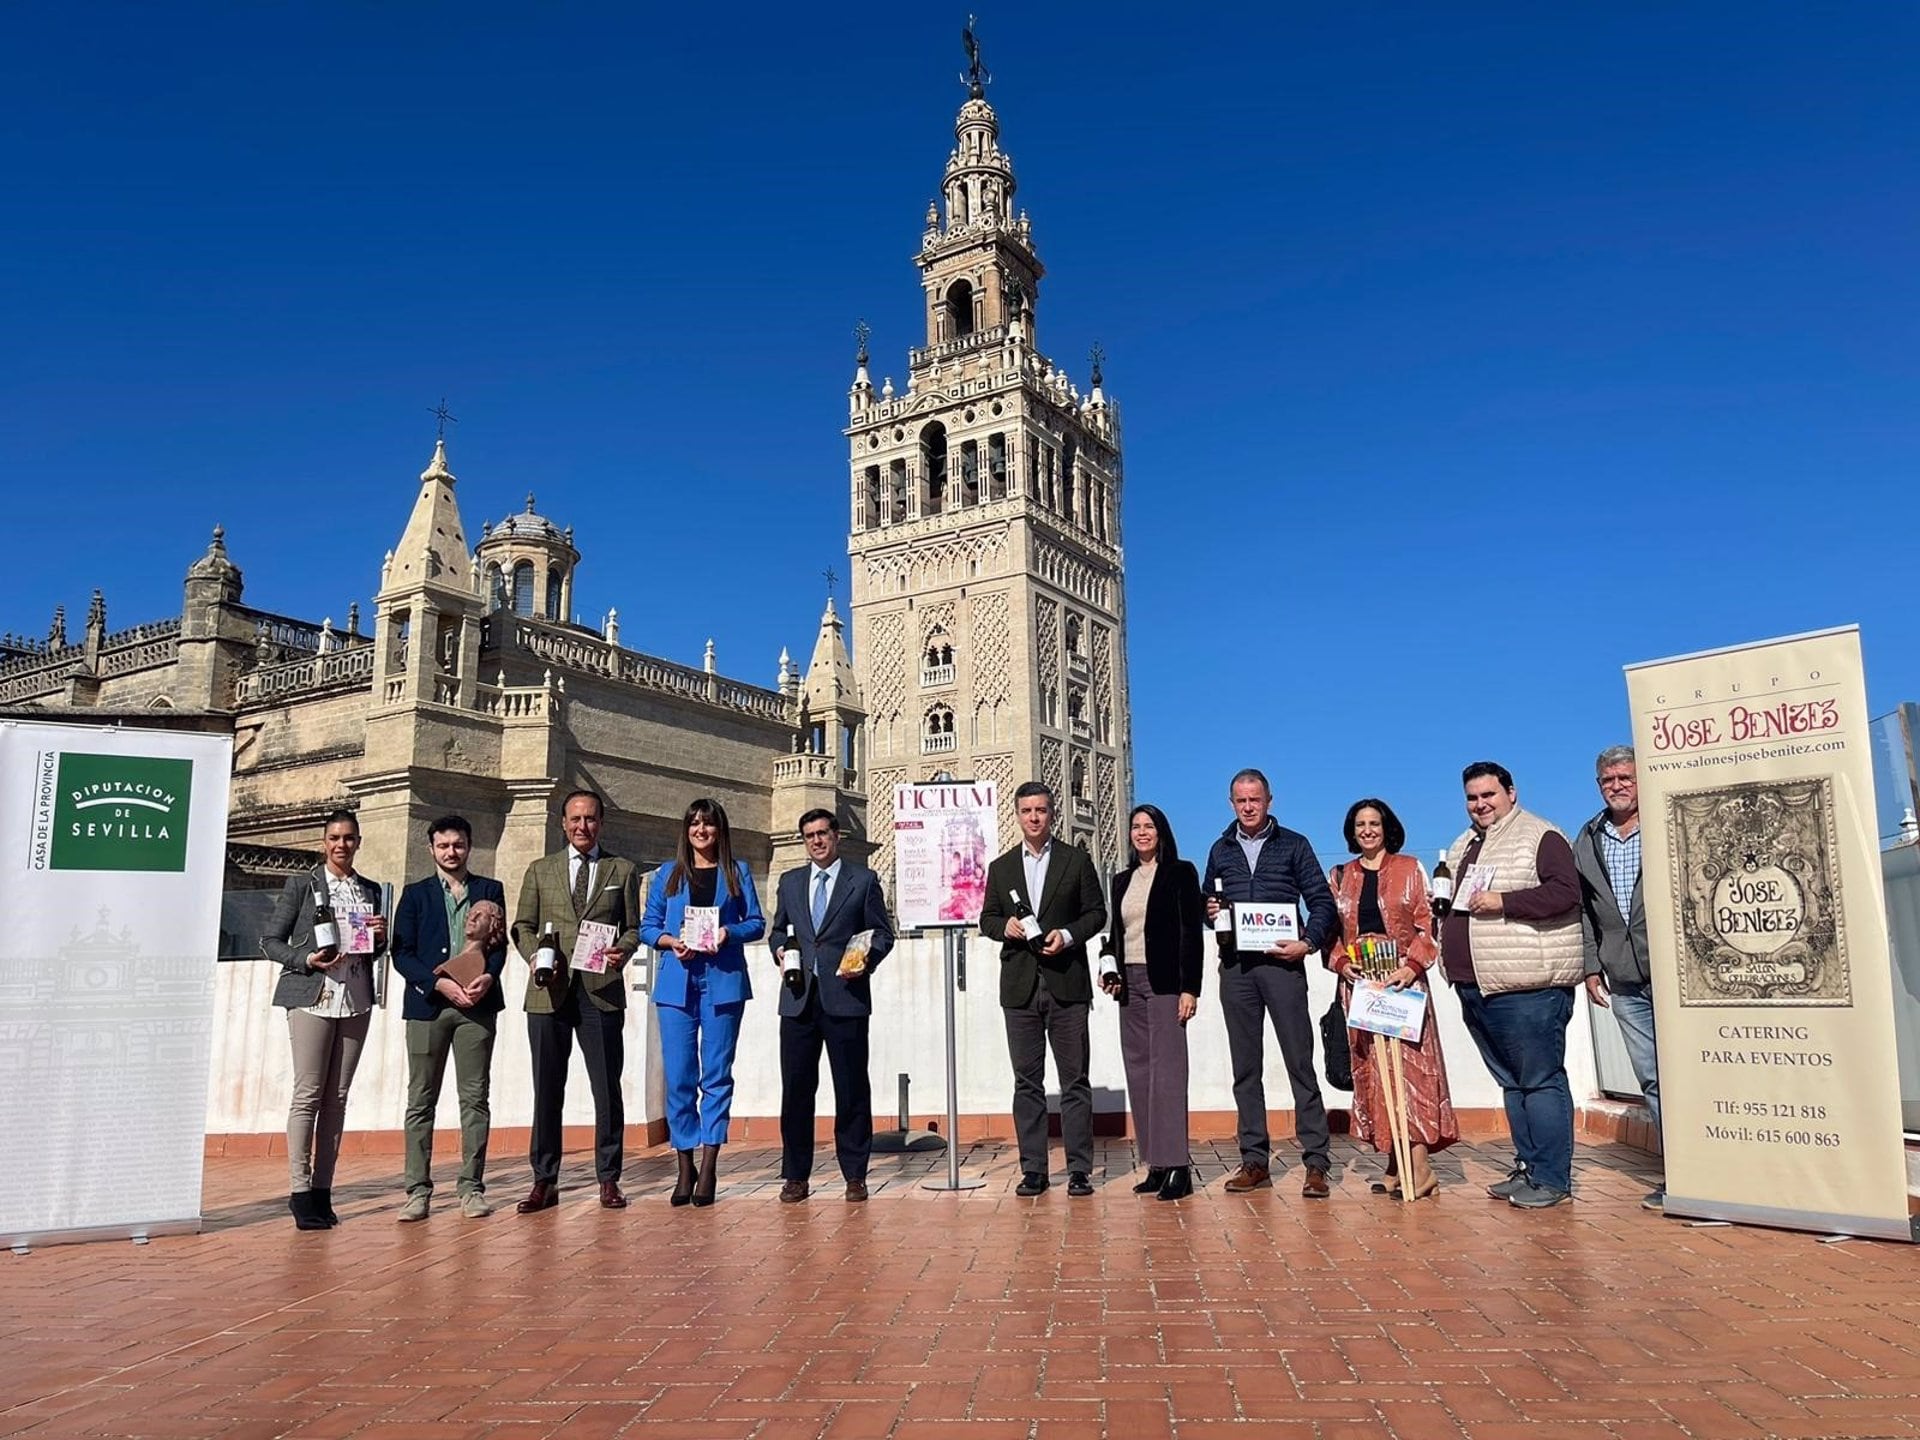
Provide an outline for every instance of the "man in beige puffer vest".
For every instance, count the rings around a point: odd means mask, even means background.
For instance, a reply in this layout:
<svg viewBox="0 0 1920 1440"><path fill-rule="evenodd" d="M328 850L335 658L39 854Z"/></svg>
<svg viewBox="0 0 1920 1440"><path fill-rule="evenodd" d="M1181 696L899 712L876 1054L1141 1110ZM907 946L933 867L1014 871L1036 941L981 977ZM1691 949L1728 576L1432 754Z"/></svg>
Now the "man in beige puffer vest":
<svg viewBox="0 0 1920 1440"><path fill-rule="evenodd" d="M1489 1194L1519 1208L1544 1209L1571 1199L1573 1107L1565 1063L1566 1033L1583 971L1580 883L1572 849L1564 833L1519 805L1510 772L1491 761L1468 765L1462 777L1470 828L1456 840L1448 855L1458 894L1441 927L1442 962L1461 1000L1463 1019L1493 1077L1501 1085L1517 1163L1507 1178L1489 1187Z"/></svg>

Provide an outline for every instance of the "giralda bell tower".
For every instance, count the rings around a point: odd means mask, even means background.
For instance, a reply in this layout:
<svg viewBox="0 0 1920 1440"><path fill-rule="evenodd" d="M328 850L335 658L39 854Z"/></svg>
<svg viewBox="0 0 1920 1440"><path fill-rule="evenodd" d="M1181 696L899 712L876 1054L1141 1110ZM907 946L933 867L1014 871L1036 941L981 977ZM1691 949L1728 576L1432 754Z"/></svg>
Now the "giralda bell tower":
<svg viewBox="0 0 1920 1440"><path fill-rule="evenodd" d="M1086 846L1105 869L1117 863L1133 785L1121 533L1121 430L1118 408L1104 393L1098 347L1084 395L1038 346L1039 262L1028 215L1014 206L1016 183L969 28L969 97L960 108L938 202L929 203L919 255L927 342L909 352L905 390L871 384L864 325L850 401L852 614L856 669L868 711L864 750L877 870L890 881L892 787L942 772L1001 784L1001 846L1016 841L1011 789L1031 777L1046 781L1059 799L1059 833Z"/></svg>

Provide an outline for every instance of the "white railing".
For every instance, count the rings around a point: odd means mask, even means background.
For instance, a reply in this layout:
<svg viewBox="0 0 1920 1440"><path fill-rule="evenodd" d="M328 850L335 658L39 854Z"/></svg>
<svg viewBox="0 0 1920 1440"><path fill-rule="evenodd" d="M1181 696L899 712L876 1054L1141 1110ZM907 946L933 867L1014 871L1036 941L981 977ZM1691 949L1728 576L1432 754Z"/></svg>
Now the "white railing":
<svg viewBox="0 0 1920 1440"><path fill-rule="evenodd" d="M934 688L954 685L956 668L952 663L934 666L923 666L920 681L922 688Z"/></svg>
<svg viewBox="0 0 1920 1440"><path fill-rule="evenodd" d="M921 754L938 754L954 752L958 747L958 736L952 733L923 735L921 745Z"/></svg>

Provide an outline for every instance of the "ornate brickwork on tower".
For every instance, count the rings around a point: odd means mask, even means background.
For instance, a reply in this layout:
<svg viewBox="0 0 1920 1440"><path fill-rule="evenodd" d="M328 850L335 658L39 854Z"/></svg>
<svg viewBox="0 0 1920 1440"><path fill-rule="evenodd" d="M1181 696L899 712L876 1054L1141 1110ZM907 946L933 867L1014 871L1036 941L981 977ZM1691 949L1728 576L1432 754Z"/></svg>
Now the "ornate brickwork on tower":
<svg viewBox="0 0 1920 1440"><path fill-rule="evenodd" d="M1037 345L1038 288L1043 274L1028 216L1012 205L1017 183L976 61L938 201L929 206L920 253L927 343L910 351L906 390L872 386L864 330L850 402L852 608L857 673L867 704L868 795L884 816L894 783L943 772L1013 784L1040 777L1056 788L1062 833L1088 846L1104 866L1116 863L1132 777L1120 529L1121 441L1118 410L1104 393L1097 350L1089 390L1084 395ZM876 869L892 871L886 826L876 823ZM1002 807L1002 841L1014 843L1011 804Z"/></svg>

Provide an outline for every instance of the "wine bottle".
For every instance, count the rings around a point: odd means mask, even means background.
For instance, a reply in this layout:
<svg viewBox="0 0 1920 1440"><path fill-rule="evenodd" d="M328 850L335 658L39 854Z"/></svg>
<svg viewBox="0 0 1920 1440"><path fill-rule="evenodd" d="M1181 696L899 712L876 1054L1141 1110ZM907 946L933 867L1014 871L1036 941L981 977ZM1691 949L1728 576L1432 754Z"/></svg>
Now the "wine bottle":
<svg viewBox="0 0 1920 1440"><path fill-rule="evenodd" d="M558 977L560 944L556 923L548 920L542 931L534 962L532 979L537 988L548 988Z"/></svg>
<svg viewBox="0 0 1920 1440"><path fill-rule="evenodd" d="M1431 878L1430 889L1432 913L1437 917L1445 917L1452 907L1453 885L1452 873L1448 862L1447 853L1443 851Z"/></svg>
<svg viewBox="0 0 1920 1440"><path fill-rule="evenodd" d="M1213 882L1214 888L1213 897L1219 907L1213 921L1213 928L1218 936L1231 936L1233 928L1233 920L1231 906L1224 896L1223 880L1217 876Z"/></svg>
<svg viewBox="0 0 1920 1440"><path fill-rule="evenodd" d="M337 959L339 955L339 927L331 901L328 886L323 882L315 882L312 892L314 912L312 950L314 957L325 963Z"/></svg>
<svg viewBox="0 0 1920 1440"><path fill-rule="evenodd" d="M1014 917L1019 921L1027 943L1032 945L1041 940L1044 930L1031 908L1015 889L1010 889L1008 893L1013 906Z"/></svg>
<svg viewBox="0 0 1920 1440"><path fill-rule="evenodd" d="M1114 959L1114 943L1110 932L1102 936L1100 951L1103 984L1111 979L1115 988L1111 992L1118 1005L1125 1006L1129 1003L1129 994L1125 974Z"/></svg>
<svg viewBox="0 0 1920 1440"><path fill-rule="evenodd" d="M783 972L783 982L791 993L797 996L803 993L805 986L796 928L790 924L786 930L781 957Z"/></svg>

